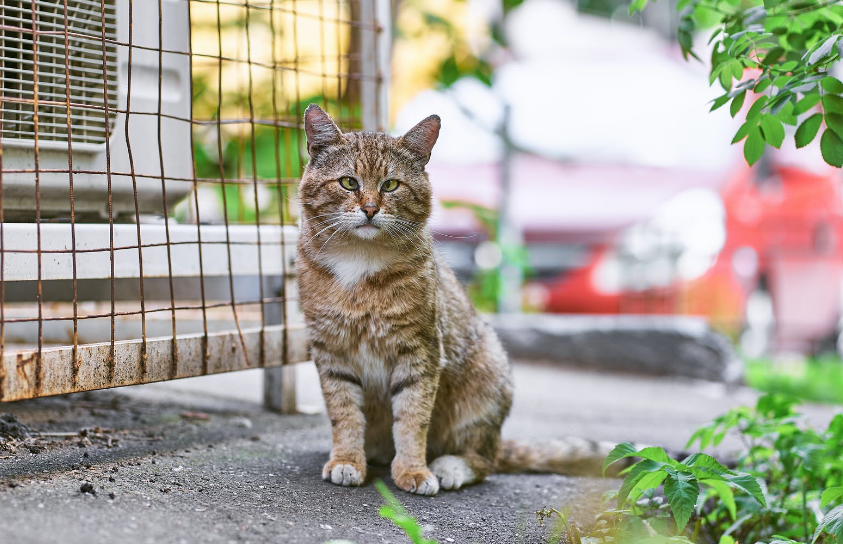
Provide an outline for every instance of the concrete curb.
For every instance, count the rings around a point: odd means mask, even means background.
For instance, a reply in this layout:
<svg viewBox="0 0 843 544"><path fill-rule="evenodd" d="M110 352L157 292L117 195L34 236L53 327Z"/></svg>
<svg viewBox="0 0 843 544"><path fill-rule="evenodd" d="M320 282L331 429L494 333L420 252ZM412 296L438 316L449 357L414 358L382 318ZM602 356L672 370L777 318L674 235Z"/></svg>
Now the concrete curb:
<svg viewBox="0 0 843 544"><path fill-rule="evenodd" d="M499 314L484 316L497 332L512 358L551 361L581 368L664 376L673 376L729 383L736 383L742 380L742 364L730 343L724 336L711 330L703 319L687 317L649 316L571 316L540 314L510 315Z"/></svg>

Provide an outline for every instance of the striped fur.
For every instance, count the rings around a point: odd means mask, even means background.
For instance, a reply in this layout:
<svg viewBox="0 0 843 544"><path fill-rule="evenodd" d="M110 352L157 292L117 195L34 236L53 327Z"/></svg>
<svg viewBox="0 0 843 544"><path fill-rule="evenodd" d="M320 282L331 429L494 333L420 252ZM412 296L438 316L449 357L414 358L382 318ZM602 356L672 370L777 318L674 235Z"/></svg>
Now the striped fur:
<svg viewBox="0 0 843 544"><path fill-rule="evenodd" d="M389 463L396 486L411 492L428 495L482 481L492 471L564 471L577 474L595 466L605 453L603 446L592 448L578 441L531 447L500 441L500 429L511 407L512 381L509 361L494 331L476 314L462 286L436 251L426 224L431 211L432 193L425 167L439 132L440 118L431 115L399 139L380 133L342 133L324 111L312 104L304 114L310 160L303 174L300 191L302 224L296 263L302 308L307 322L312 354L318 369L333 436L332 452L323 470L323 478L339 485L361 485L365 480L367 462ZM351 177L357 185L355 191L343 187L339 180ZM394 192L381 189L388 179L400 182Z"/></svg>

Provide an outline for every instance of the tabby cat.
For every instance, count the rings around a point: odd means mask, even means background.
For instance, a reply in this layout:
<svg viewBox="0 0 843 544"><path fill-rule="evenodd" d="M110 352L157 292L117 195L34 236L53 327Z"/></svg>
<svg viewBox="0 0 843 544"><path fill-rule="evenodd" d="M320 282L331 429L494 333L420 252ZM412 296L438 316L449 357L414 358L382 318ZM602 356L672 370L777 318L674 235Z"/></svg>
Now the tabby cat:
<svg viewBox="0 0 843 544"><path fill-rule="evenodd" d="M305 112L305 129L310 160L304 171L300 189L302 223L296 264L302 307L332 429L332 450L321 477L343 486L360 486L366 479L367 462L389 464L396 487L425 496L479 482L493 472L536 471L575 474L596 472L610 445L577 438L532 445L500 440L500 428L510 409L513 391L509 360L493 330L478 316L458 280L435 249L426 222L432 210L432 189L425 169L440 129L440 118L432 114L399 138L372 132L342 133L323 109L312 103Z"/></svg>

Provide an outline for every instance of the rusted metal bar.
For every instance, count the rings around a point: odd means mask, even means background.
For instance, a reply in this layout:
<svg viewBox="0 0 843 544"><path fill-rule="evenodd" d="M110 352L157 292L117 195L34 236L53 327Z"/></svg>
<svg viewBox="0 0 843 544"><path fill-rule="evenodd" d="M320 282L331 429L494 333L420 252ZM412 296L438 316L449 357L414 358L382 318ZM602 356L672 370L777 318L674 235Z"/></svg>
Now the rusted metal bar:
<svg viewBox="0 0 843 544"><path fill-rule="evenodd" d="M173 337L146 338L147 365L143 372L138 365L143 343L141 339L113 342L114 362L113 372L109 372L110 342L80 345L77 351L80 363L75 384L73 378L73 346L41 349L40 372L36 372L37 350L23 350L5 353L2 362L4 372L1 402L99 389L156 382L171 379ZM174 378L184 378L217 373L257 368L257 358L247 359L241 344L241 335L236 331L208 333L207 339L209 356L206 373L203 368L204 333L177 336L176 340L180 357L178 371ZM262 341L266 348L266 366L278 366L285 362L294 363L308 360L307 345L304 327L291 327L287 332L287 353L282 353L284 325L261 328L242 329L242 344L256 354Z"/></svg>

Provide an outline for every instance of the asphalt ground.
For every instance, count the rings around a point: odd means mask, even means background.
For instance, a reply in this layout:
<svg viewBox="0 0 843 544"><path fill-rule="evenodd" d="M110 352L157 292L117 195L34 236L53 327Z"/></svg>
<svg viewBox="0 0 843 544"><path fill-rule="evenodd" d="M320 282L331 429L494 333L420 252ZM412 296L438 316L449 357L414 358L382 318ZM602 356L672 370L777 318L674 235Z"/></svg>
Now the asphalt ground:
<svg viewBox="0 0 843 544"><path fill-rule="evenodd" d="M430 498L411 496L392 487L387 468L374 468L364 488L343 488L321 481L320 472L330 447L330 425L321 410L312 368L304 366L299 378L300 406L311 413L281 417L260 407L260 374L252 371L159 384L2 404L0 411L14 414L21 422L50 436L8 443L0 452L0 544L195 543L321 543L342 538L359 543L409 543L403 533L377 513L384 501L370 481L382 478L411 513L426 527L426 535L443 543L547 543L551 527L536 522L536 509L569 506L585 521L605 491L620 484L615 480L544 475L494 475L482 484ZM504 437L529 439L573 435L616 441L628 440L681 450L694 428L735 405L753 403L756 395L747 389L700 382L593 373L523 363L515 365L516 395L513 413L504 428ZM831 416L830 408L806 407L809 417L820 425ZM726 441L718 454L726 455L737 444Z"/></svg>

